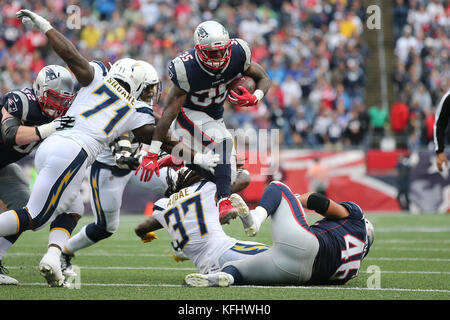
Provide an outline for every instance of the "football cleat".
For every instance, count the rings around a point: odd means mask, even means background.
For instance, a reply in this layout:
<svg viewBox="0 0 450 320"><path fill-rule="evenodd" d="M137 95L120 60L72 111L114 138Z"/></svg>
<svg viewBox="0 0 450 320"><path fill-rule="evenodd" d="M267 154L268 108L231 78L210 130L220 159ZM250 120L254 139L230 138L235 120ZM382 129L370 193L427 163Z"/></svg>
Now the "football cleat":
<svg viewBox="0 0 450 320"><path fill-rule="evenodd" d="M0 259L0 285L18 285L19 282L15 279L7 275L10 272L2 264Z"/></svg>
<svg viewBox="0 0 450 320"><path fill-rule="evenodd" d="M58 256L52 252L47 252L40 261L39 266L39 271L41 275L45 278L47 282L50 287L64 287L64 277L62 273L60 260Z"/></svg>
<svg viewBox="0 0 450 320"><path fill-rule="evenodd" d="M238 209L238 214L243 224L244 230L247 236L251 237L255 236L258 230L254 222L253 217L247 205L243 199L237 194L233 194L230 196L230 200L233 206Z"/></svg>
<svg viewBox="0 0 450 320"><path fill-rule="evenodd" d="M185 281L188 286L195 287L228 287L234 283L234 279L232 275L224 272L215 272L217 273L205 274L196 273L192 274L188 274L185 278Z"/></svg>
<svg viewBox="0 0 450 320"><path fill-rule="evenodd" d="M218 201L219 212L219 219L221 224L229 224L229 221L236 218L238 214L238 209L234 207L233 206L229 198L223 198Z"/></svg>
<svg viewBox="0 0 450 320"><path fill-rule="evenodd" d="M66 278L71 277L75 277L78 275L77 274L74 269L72 264L71 263L71 259L75 257L73 254L67 254L63 252L62 253L60 259L61 266L61 270L63 274Z"/></svg>

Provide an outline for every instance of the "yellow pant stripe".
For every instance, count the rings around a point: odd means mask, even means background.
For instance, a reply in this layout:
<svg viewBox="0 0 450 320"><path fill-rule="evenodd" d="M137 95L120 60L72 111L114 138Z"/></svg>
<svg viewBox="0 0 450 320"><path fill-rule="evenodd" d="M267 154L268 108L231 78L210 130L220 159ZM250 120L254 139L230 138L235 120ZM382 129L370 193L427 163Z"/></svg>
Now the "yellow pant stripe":
<svg viewBox="0 0 450 320"><path fill-rule="evenodd" d="M69 239L71 235L69 231L64 228L56 227L54 228L53 228L49 231L51 232L57 230L59 230L64 232L68 235Z"/></svg>

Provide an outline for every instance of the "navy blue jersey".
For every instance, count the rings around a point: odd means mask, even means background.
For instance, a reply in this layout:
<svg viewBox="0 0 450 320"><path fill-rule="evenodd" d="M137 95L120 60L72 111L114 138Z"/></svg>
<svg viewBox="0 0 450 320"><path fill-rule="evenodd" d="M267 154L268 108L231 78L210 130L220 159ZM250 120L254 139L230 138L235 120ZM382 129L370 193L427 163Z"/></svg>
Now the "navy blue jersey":
<svg viewBox="0 0 450 320"><path fill-rule="evenodd" d="M195 52L194 48L187 50L171 61L168 68L169 76L173 83L178 87L187 92L186 100L182 107L204 112L216 120L222 118L224 109L223 105L228 93L227 85L248 68L251 62L251 53L248 45L243 39L232 39L231 52L231 57L227 66L223 69L215 73L205 67L201 62Z"/></svg>
<svg viewBox="0 0 450 320"><path fill-rule="evenodd" d="M0 107L5 108L8 113L22 121L23 125L32 126L40 125L51 122L53 119L45 115L42 111L33 90L29 88L24 88L19 90L14 90L4 95L0 99ZM15 162L29 154L38 143L36 142L21 146L6 146L0 136L0 169L11 163Z"/></svg>
<svg viewBox="0 0 450 320"><path fill-rule="evenodd" d="M330 220L326 218L320 220L309 228L317 237L320 247L316 259L312 276L309 282L312 284L343 284L358 274L361 262L368 249L366 246L366 238L367 234L365 224L364 216L360 207L352 202L348 201L339 203L346 207L350 214L347 218L338 220Z"/></svg>

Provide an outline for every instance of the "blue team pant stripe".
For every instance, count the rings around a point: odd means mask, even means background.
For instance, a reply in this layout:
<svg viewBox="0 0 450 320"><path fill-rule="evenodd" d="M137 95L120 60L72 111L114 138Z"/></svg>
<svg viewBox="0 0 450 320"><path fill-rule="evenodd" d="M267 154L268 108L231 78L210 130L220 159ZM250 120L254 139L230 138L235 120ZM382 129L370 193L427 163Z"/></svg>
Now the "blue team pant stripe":
<svg viewBox="0 0 450 320"><path fill-rule="evenodd" d="M201 141L202 145L206 147L210 145L211 143L215 145L217 144L214 140L205 133L190 120L187 116L182 109L181 110L177 118L177 121L180 126L189 132L191 136L197 139L201 139Z"/></svg>
<svg viewBox="0 0 450 320"><path fill-rule="evenodd" d="M87 153L82 149L75 158L72 162L64 171L59 177L50 190L49 194L43 208L39 214L33 219L33 224L34 228L41 226L47 222L53 214L58 206L59 202L64 191L76 175L81 167L85 161L87 157Z"/></svg>
<svg viewBox="0 0 450 320"><path fill-rule="evenodd" d="M273 183L274 184L281 190L283 198L287 201L294 216L297 222L304 228L310 232L311 232L310 227L305 218L305 216L299 201L292 192L287 186L280 182L277 182Z"/></svg>

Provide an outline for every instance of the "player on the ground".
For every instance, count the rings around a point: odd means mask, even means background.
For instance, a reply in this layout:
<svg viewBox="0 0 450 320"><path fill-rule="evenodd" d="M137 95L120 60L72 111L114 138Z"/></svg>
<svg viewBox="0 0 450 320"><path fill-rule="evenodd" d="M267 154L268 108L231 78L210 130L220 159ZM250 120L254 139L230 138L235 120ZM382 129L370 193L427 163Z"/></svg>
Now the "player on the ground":
<svg viewBox="0 0 450 320"><path fill-rule="evenodd" d="M75 275L70 261L76 252L109 237L117 231L119 224L120 211L123 193L127 184L136 177L131 173L139 166L138 153L138 144L134 142L134 137L132 133L126 133L115 140L111 146L105 147L92 165L90 171L90 180L91 194L90 201L92 210L97 220L85 226L76 234L70 238L67 244L63 249L61 258L62 270L65 276ZM161 83L156 70L152 65L142 60L137 60L147 70L144 82L145 87L138 99L150 103L145 109L149 114L153 114L153 106L158 103L158 99L161 89ZM166 175L167 168L162 168L160 177L153 176L150 182L139 182L139 186L163 197L167 188ZM121 62L129 62L131 66L137 62L133 59L120 59Z"/></svg>
<svg viewBox="0 0 450 320"><path fill-rule="evenodd" d="M441 99L436 112L434 128L434 139L436 155L436 164L439 171L443 171L444 167L448 167L448 161L447 157L444 152L445 146L446 135L446 131L450 118L450 90L448 90Z"/></svg>
<svg viewBox="0 0 450 320"><path fill-rule="evenodd" d="M258 231L262 222L270 215L273 244L271 248L264 252L246 259L225 264L220 272L208 275L200 274L191 274L186 276L185 280L188 285L195 286L225 286L242 284L265 285L278 285L282 284L295 285L305 284L309 285L324 284L341 285L358 275L362 259L367 255L374 240L374 229L371 223L365 217L360 207L352 201L346 201L337 203L321 194L311 192L296 196L286 185L280 182L274 181L267 187L257 207L250 211L243 199L235 193L231 197L233 203L238 209L247 235L254 236ZM306 222L303 207L316 211L325 217L311 226Z"/></svg>
<svg viewBox="0 0 450 320"><path fill-rule="evenodd" d="M28 181L19 165L15 162L30 154L41 141L57 130L62 130L73 126L75 118L64 116L75 96L75 84L70 73L66 68L56 65L47 65L39 71L32 88L25 88L13 90L0 97L1 118L0 129L1 133L0 146L0 198L5 204L8 209L24 207L29 199L30 193ZM2 266L2 257L17 239L15 235L7 237L0 237L0 284L18 284L17 280L5 274L7 269Z"/></svg>
<svg viewBox="0 0 450 320"><path fill-rule="evenodd" d="M161 118L157 123L149 153L143 160L141 166L136 173L142 168L143 172L147 172L149 177L155 172L159 174L157 159L161 144L173 121L176 120L174 133L180 136L191 145L194 150L201 151L208 148L220 154L221 160L214 170L215 182L217 186L218 202L221 223L226 223L237 215L237 209L233 208L228 198L230 194L230 185L234 181L236 170L236 161L232 135L225 126L223 120L224 102L228 95L230 102L238 106L254 106L262 99L269 89L270 85L270 79L262 67L258 64L251 61L251 51L247 43L241 39L230 39L227 31L220 23L213 21L206 21L198 25L194 33L194 39L195 47L183 52L170 63L168 68L169 76L174 85L169 91ZM238 75L246 75L252 77L256 83L256 89L253 94L241 87L242 95L232 91L228 94L228 86Z"/></svg>
<svg viewBox="0 0 450 320"><path fill-rule="evenodd" d="M240 241L226 235L219 221L219 212L215 202L217 188L215 184L205 179L194 171L185 167L178 170L169 169L167 177L170 197L158 200L154 205L154 214L135 228L137 236L143 239L148 239L148 233L164 228L173 238L172 245L175 251L181 251L186 257L192 261L200 272L205 273L218 272L225 262L243 259L268 249L267 245L256 242ZM249 181L248 172L239 169L235 183L231 187L234 192L238 192L247 186Z"/></svg>
<svg viewBox="0 0 450 320"><path fill-rule="evenodd" d="M144 87L145 68L138 63L130 67L128 64L118 64L108 72L105 66L100 62L89 62L80 54L73 44L59 32L53 28L49 21L29 10L20 10L16 15L25 23L30 24L45 34L50 44L58 55L65 61L76 77L81 87L67 114L76 117L74 127L67 130L56 132L42 142L36 153L35 164L38 174L26 208L8 211L0 215L0 236L18 235L27 230L36 230L51 222L54 228L50 231L48 251L41 260L39 266L40 272L50 286L64 286L64 281L60 264L60 255L83 210L80 189L87 167L91 165L103 148L123 133L131 131L139 141L150 145L154 128L154 117L141 108L142 104L137 100ZM209 169L217 164L217 159L212 156L193 153L191 149L184 148L181 156L191 160L195 159L200 160L199 164ZM168 136L164 139L163 149L169 153L173 147L180 145L178 141Z"/></svg>

